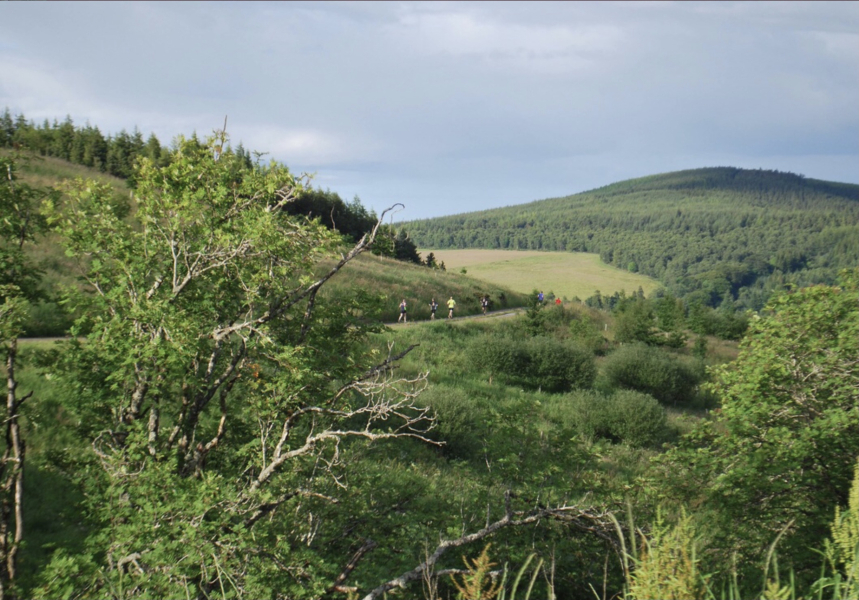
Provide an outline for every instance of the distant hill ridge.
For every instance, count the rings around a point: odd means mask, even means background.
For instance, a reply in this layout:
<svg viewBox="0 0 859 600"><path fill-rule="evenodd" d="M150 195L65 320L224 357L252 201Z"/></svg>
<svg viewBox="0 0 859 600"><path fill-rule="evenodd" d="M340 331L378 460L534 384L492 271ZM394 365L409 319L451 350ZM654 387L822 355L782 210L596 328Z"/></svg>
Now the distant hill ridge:
<svg viewBox="0 0 859 600"><path fill-rule="evenodd" d="M792 284L833 283L839 270L859 265L859 185L810 179L797 174L774 171L716 167L673 172L623 181L578 194L489 210L408 222L403 225L417 245L424 248L496 248L595 252L607 263L658 278L666 288L692 302L760 309L773 290Z"/></svg>

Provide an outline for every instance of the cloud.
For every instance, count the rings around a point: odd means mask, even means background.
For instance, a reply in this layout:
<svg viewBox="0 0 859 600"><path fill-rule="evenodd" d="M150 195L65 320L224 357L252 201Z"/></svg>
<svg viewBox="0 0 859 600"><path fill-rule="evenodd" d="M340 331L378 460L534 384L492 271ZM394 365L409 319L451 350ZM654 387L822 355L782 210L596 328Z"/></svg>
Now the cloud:
<svg viewBox="0 0 859 600"><path fill-rule="evenodd" d="M426 55L445 55L454 59L469 58L478 59L498 69L512 68L551 74L595 68L603 58L614 56L620 51L624 38L622 28L609 24L531 24L499 21L486 14L462 10L443 12L430 12L410 10L402 13L397 22L386 27L388 34L400 44L416 53Z"/></svg>
<svg viewBox="0 0 859 600"><path fill-rule="evenodd" d="M347 137L330 132L308 129L293 129L260 124L238 126L233 138L240 134L243 144L247 147L267 152L291 165L298 165L304 168L312 168L317 166L336 167L358 163L372 162L378 158L379 144L375 142Z"/></svg>
<svg viewBox="0 0 859 600"><path fill-rule="evenodd" d="M372 205L406 199L435 214L564 194L651 172L715 164L751 165L787 169L847 181L859 181L859 52L859 14L856 3L635 2L623 3L462 2L450 3L142 3L0 3L0 103L31 118L88 120L107 133L139 126L145 135L154 131L164 143L177 134L209 134L228 114L231 140L287 163L293 170L309 170L346 198L357 192ZM101 24L99 36L81 36L95 21Z"/></svg>

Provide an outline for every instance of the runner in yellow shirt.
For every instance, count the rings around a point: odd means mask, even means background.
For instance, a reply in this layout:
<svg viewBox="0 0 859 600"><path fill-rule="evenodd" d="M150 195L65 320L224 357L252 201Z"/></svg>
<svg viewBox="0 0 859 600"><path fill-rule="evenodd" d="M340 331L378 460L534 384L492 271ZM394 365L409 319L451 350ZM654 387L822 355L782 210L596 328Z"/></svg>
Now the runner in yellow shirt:
<svg viewBox="0 0 859 600"><path fill-rule="evenodd" d="M448 301L447 300L447 305L449 309L449 312L448 319L452 319L455 306L456 306L456 302L453 298L452 295Z"/></svg>

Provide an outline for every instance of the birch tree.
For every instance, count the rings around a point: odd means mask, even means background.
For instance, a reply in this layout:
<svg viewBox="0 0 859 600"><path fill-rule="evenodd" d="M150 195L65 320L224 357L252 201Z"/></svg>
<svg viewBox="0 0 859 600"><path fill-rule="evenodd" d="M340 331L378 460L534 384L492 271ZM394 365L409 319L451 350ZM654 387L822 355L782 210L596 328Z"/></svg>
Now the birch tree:
<svg viewBox="0 0 859 600"><path fill-rule="evenodd" d="M283 210L306 189L306 181L277 164L252 168L226 149L226 134L221 132L205 144L181 139L165 167L141 159L136 176L135 209L131 218L121 219L106 185L80 180L68 185L68 202L51 204L46 213L77 263L86 290L70 298L86 316L75 325L85 340L68 342L57 366L78 416L80 433L91 442L92 454L77 457L95 526L84 553L73 556L58 551L43 575L42 595L86 597L317 597L326 590L341 565L332 565L313 542L318 529L317 506L336 506L343 481L343 460L353 442L412 438L435 444L425 434L433 425L433 416L414 402L427 377L398 378L393 368L404 353L373 354L364 342L366 333L379 327L364 318L360 295L331 305L320 293L327 281L373 244L379 225L347 250L340 237L318 224ZM320 271L319 260L333 255L334 265Z"/></svg>

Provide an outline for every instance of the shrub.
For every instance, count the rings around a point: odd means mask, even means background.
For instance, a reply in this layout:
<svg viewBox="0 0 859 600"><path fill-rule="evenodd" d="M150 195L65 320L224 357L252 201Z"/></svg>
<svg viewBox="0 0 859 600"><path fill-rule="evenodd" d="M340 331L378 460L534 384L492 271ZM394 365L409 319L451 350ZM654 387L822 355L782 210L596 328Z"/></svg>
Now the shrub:
<svg viewBox="0 0 859 600"><path fill-rule="evenodd" d="M485 368L494 376L508 380L528 371L529 358L523 344L511 338L491 334L480 337L475 341L472 354L479 357Z"/></svg>
<svg viewBox="0 0 859 600"><path fill-rule="evenodd" d="M543 337L520 340L508 337L486 336L477 340L473 351L492 374L511 384L521 385L533 389L541 389L548 392L562 392L591 387L596 375L596 368L593 355L589 350L573 342L565 342Z"/></svg>
<svg viewBox="0 0 859 600"><path fill-rule="evenodd" d="M646 446L658 444L666 435L668 428L666 411L653 396L629 390L619 390L607 398L608 410L610 416L611 434L629 444L635 446Z"/></svg>
<svg viewBox="0 0 859 600"><path fill-rule="evenodd" d="M611 388L631 389L652 395L661 402L674 404L691 402L695 396L695 389L702 377L696 369L661 350L640 344L621 347L607 358L603 375Z"/></svg>
<svg viewBox="0 0 859 600"><path fill-rule="evenodd" d="M26 337L58 337L67 335L73 321L63 308L54 302L40 302L30 304L28 318L24 325L24 333Z"/></svg>
<svg viewBox="0 0 859 600"><path fill-rule="evenodd" d="M420 401L434 410L437 420L437 427L429 434L433 438L446 443L442 450L448 457L469 458L480 450L480 432L486 421L485 415L478 405L478 402L459 389L441 385L431 387L421 394Z"/></svg>
<svg viewBox="0 0 859 600"><path fill-rule="evenodd" d="M668 432L667 418L665 410L656 399L649 395L627 390L621 390L611 394L604 394L593 391L581 391L559 398L547 406L547 416L583 437L592 439L601 438L617 442L623 442L633 446L649 446L657 444L665 438Z"/></svg>
<svg viewBox="0 0 859 600"><path fill-rule="evenodd" d="M594 358L591 352L575 343L563 342L550 338L541 338L529 339L525 344L525 350L529 359L527 372L523 374L523 380L529 387L542 389L549 392L564 392L576 389L584 389L592 387L596 374L596 368Z"/></svg>
<svg viewBox="0 0 859 600"><path fill-rule="evenodd" d="M607 343L598 326L592 321L586 318L579 317L572 319L569 325L569 331L571 336L580 344L594 353L602 356L606 352Z"/></svg>

